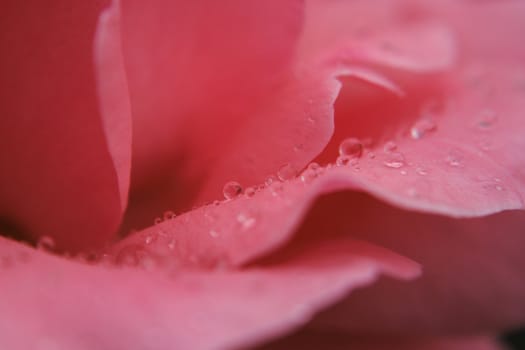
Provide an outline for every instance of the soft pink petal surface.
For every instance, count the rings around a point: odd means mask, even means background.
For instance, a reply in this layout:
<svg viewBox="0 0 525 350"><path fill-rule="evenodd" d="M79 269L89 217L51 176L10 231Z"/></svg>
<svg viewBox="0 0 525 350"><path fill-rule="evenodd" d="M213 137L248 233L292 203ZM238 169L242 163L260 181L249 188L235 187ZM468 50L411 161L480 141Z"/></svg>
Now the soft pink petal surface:
<svg viewBox="0 0 525 350"><path fill-rule="evenodd" d="M521 251L525 238L525 216L523 211L511 211L476 219L458 219L432 214L419 213L396 208L399 202L382 196L383 191L377 191L361 180L352 167L344 166L325 170L316 177L304 173L303 178L283 183L277 182L251 196L242 195L236 199L216 205L209 205L168 220L129 237L113 249L119 263L138 265L142 254L150 256L160 263L193 268L209 268L244 265L257 258L288 247L301 246L302 242L315 242L329 238L336 240L349 236L384 244L423 263L425 273L421 280L406 286L387 283L373 294L363 293L361 302L352 302L350 307L334 307L334 315L327 316L327 324L358 332L377 332L404 333L416 330L433 334L501 330L524 323L525 307L525 285L520 277L525 263ZM313 213L308 212L315 200L322 194L345 190L368 191L397 205L390 206L378 200L353 192L330 196L320 201ZM418 203L416 198L411 205L416 207Z"/></svg>
<svg viewBox="0 0 525 350"><path fill-rule="evenodd" d="M0 162L2 170L0 181L0 214L4 225L28 239L35 239L45 234L54 238L58 249L76 250L93 248L108 240L117 228L125 203L125 191L129 169L129 116L125 107L127 97L117 51L110 45L109 28L97 32L97 22L105 4L99 1L72 5L67 1L56 1L49 3L8 1L3 7L1 23L1 77ZM94 53L94 38L98 33L105 37L98 42ZM99 82L100 75L108 75L111 81ZM108 150L108 138L113 139ZM112 95L106 93L111 89Z"/></svg>
<svg viewBox="0 0 525 350"><path fill-rule="evenodd" d="M180 270L175 267L148 265L149 270L111 268L103 265L93 266L58 258L3 239L0 242L0 283L2 287L0 331L0 344L9 349L43 348L76 349L145 349L223 349L252 345L283 334L306 323L316 311L334 302L353 289L370 284L383 272L391 276L404 278L417 273L417 265L383 249L347 239L336 245L326 242L278 259L258 264L242 270L190 271Z"/></svg>

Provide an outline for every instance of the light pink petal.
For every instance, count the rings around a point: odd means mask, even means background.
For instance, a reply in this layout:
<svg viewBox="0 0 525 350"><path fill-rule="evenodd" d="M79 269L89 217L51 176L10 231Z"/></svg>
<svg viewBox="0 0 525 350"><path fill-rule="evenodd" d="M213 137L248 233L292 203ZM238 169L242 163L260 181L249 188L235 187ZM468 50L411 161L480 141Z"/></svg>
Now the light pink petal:
<svg viewBox="0 0 525 350"><path fill-rule="evenodd" d="M0 342L4 347L15 350L32 348L96 349L226 349L252 345L284 334L306 323L316 311L334 302L351 290L370 284L383 272L391 276L404 278L407 273L417 273L417 267L409 261L385 250L347 239L336 245L326 242L280 260L257 264L242 270L209 271L159 270L148 264L150 270L109 268L101 265L92 266L51 256L2 239L0 251L0 296Z"/></svg>
<svg viewBox="0 0 525 350"><path fill-rule="evenodd" d="M519 0L501 1L436 1L428 0L426 1L411 1L410 5L402 12L406 18L415 21L431 17L438 17L454 31L461 48L458 56L464 61L475 59L503 59L517 62L525 60L525 48L522 34L525 30L525 3ZM468 21L464 20L468 15Z"/></svg>
<svg viewBox="0 0 525 350"><path fill-rule="evenodd" d="M370 136L369 144L362 157L354 165L347 168L349 176L360 182L362 188L402 207L460 217L485 215L508 209L522 209L525 192L524 156L520 150L525 148L524 128L525 92L522 86L525 82L524 67L508 64L504 68L486 64L481 72L473 78L470 66L455 70L452 76L433 85L416 85L407 89L404 100L396 100L386 95L376 93L359 102L353 103L350 92L344 90L336 106L336 131L328 147L320 157L320 161L332 161L337 155L339 142L350 136L360 138L364 143Z"/></svg>
<svg viewBox="0 0 525 350"><path fill-rule="evenodd" d="M408 287L384 281L362 293L358 293L320 316L315 326L326 329L340 329L359 334L383 334L402 335L421 334L436 335L499 332L522 325L525 321L525 282L522 277L525 261L522 249L525 243L525 213L521 211L509 211L481 218L455 219L443 216L416 213L394 208L362 194L343 193L326 198L321 202L305 224L310 230L336 232L351 232L352 236L384 246L420 262L423 267L423 276ZM352 215L347 219L339 217L343 209Z"/></svg>
<svg viewBox="0 0 525 350"><path fill-rule="evenodd" d="M43 234L55 238L58 249L77 250L99 246L111 236L116 228L125 205L125 191L129 169L129 116L125 107L127 96L117 47L113 47L110 42L118 40L114 25L103 21L97 28L97 22L103 9L102 4L89 2L72 5L69 1L58 0L47 3L9 1L3 5L1 24L1 74L0 162L2 170L0 182L0 214L4 225L28 239L36 239Z"/></svg>
<svg viewBox="0 0 525 350"><path fill-rule="evenodd" d="M120 15L117 0L115 0L111 6L103 12L100 16L94 43L95 61L97 68L97 75L98 93L101 105L101 113L104 117L102 121L107 138L108 148L116 170L120 192L121 208L126 208L130 181L131 155L131 115L126 77L123 64L120 28Z"/></svg>
<svg viewBox="0 0 525 350"><path fill-rule="evenodd" d="M334 332L318 332L305 330L298 332L290 336L285 337L257 348L259 350L272 350L289 349L314 350L318 349L335 350L344 350L348 349L357 350L384 350L388 349L397 350L489 350L504 349L503 345L494 340L489 337L477 336L479 337L462 337L426 338L414 336L414 338L390 338L354 336L349 334Z"/></svg>

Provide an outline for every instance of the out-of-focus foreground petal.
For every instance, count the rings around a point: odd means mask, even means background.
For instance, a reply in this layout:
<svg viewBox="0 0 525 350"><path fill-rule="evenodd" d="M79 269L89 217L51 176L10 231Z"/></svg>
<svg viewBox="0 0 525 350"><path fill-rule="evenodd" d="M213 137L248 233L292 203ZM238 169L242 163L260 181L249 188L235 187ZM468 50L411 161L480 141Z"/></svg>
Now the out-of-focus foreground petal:
<svg viewBox="0 0 525 350"><path fill-rule="evenodd" d="M262 262L242 270L217 270L213 271L168 269L148 264L149 270L112 268L104 265L92 266L52 256L0 238L0 283L2 287L0 331L0 342L4 347L15 350L33 348L84 349L226 349L252 345L284 334L305 324L315 312L336 301L352 290L372 283L382 273L398 278L415 277L418 272L417 264L380 248L348 239L338 245L318 245L277 260Z"/></svg>
<svg viewBox="0 0 525 350"><path fill-rule="evenodd" d="M47 3L10 1L4 3L0 22L1 50L0 64L1 74L0 162L2 169L0 177L0 215L4 224L25 238L35 240L44 235L54 238L58 249L73 250L94 248L107 241L117 228L126 200L127 183L129 178L130 126L126 86L118 50L118 34L116 26L103 20L97 30L97 22L106 3L100 1L72 4L68 1L55 0Z"/></svg>
<svg viewBox="0 0 525 350"><path fill-rule="evenodd" d="M525 240L525 211L508 211L481 218L455 219L443 216L413 213L392 207L365 195L347 192L326 197L303 225L317 232L352 232L353 236L381 245L407 256L421 263L423 267L423 276L406 288L395 283L382 282L363 293L357 293L345 302L320 315L314 325L321 328L346 330L356 334L387 334L408 336L416 333L421 335L480 334L499 332L519 326L525 322L525 283L522 277L525 260L521 251ZM353 216L346 219L338 218L334 213L345 209Z"/></svg>
<svg viewBox="0 0 525 350"><path fill-rule="evenodd" d="M304 330L291 335L269 343L256 349L261 350L299 349L306 350L312 349L341 350L351 349L354 350L385 350L389 349L396 350L491 350L504 349L504 347L496 341L488 337L482 337L416 338L370 338L355 336L349 334L333 332L319 332Z"/></svg>

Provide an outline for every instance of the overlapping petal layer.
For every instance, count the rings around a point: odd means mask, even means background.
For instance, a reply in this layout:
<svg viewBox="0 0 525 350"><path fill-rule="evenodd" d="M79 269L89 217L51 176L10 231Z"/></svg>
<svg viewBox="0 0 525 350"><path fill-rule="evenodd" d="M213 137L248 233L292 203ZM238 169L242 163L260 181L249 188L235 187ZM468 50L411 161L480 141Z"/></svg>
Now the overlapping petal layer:
<svg viewBox="0 0 525 350"><path fill-rule="evenodd" d="M315 312L339 299L351 290L370 284L382 273L399 278L414 277L418 272L417 265L408 260L382 249L348 239L339 245L318 245L276 261L268 261L242 270L188 271L148 265L152 271L111 267L102 265L92 266L73 261L69 261L2 239L0 243L0 282L2 286L0 333L0 344L9 349L43 348L92 349L148 349L222 349L253 345L296 328L307 322Z"/></svg>
<svg viewBox="0 0 525 350"><path fill-rule="evenodd" d="M114 234L125 206L130 153L130 117L127 108L127 92L118 50L110 43L111 29L99 28L98 34L104 36L95 43L98 18L105 5L102 1L71 5L69 1L54 1L52 5L35 2L8 1L3 7L1 23L1 75L0 162L2 169L0 181L0 214L3 226L9 227L11 234L33 241L46 234L54 238L58 249L73 250L94 248L104 243Z"/></svg>

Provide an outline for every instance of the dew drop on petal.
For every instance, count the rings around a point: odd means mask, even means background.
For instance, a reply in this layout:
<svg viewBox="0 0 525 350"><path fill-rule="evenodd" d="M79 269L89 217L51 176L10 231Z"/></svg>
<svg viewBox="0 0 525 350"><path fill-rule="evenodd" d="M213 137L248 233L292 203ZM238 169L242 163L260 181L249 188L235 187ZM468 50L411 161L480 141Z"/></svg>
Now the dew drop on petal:
<svg viewBox="0 0 525 350"><path fill-rule="evenodd" d="M269 186L268 186L270 190L272 195L276 197L280 195L280 194L283 190L283 184L280 182L274 182Z"/></svg>
<svg viewBox="0 0 525 350"><path fill-rule="evenodd" d="M480 114L480 116L477 124L479 128L483 129L487 129L491 127L497 120L497 115L493 110L489 109L484 109Z"/></svg>
<svg viewBox="0 0 525 350"><path fill-rule="evenodd" d="M176 215L173 211L169 210L167 211L165 211L163 215L164 220L171 220L175 218L176 216Z"/></svg>
<svg viewBox="0 0 525 350"><path fill-rule="evenodd" d="M171 238L168 243L168 249L172 250L174 249L176 245L176 241L175 238Z"/></svg>
<svg viewBox="0 0 525 350"><path fill-rule="evenodd" d="M273 176L268 176L265 181L265 185L268 186L272 185L273 183L277 181L277 179Z"/></svg>
<svg viewBox="0 0 525 350"><path fill-rule="evenodd" d="M154 242L158 237L156 235L152 234L147 234L144 239L145 244L148 245Z"/></svg>
<svg viewBox="0 0 525 350"><path fill-rule="evenodd" d="M339 147L339 155L341 156L354 157L358 158L361 157L363 150L363 145L362 143L359 139L355 138L346 138L346 139L342 141Z"/></svg>
<svg viewBox="0 0 525 350"><path fill-rule="evenodd" d="M253 197L255 195L256 191L257 190L253 187L249 187L245 189L244 193L246 197Z"/></svg>
<svg viewBox="0 0 525 350"><path fill-rule="evenodd" d="M383 163L386 167L393 168L400 168L404 166L405 164L405 158L403 154L399 152L392 152L387 155L387 156Z"/></svg>
<svg viewBox="0 0 525 350"><path fill-rule="evenodd" d="M154 219L154 225L157 225L163 222L163 219L159 217L158 217Z"/></svg>
<svg viewBox="0 0 525 350"><path fill-rule="evenodd" d="M278 178L282 181L285 181L293 179L297 175L297 171L294 169L292 165L288 164L286 164L280 168L277 174Z"/></svg>
<svg viewBox="0 0 525 350"><path fill-rule="evenodd" d="M412 139L418 140L422 138L430 133L435 131L437 130L437 126L435 122L430 119L422 119L414 124L410 130L410 135Z"/></svg>
<svg viewBox="0 0 525 350"><path fill-rule="evenodd" d="M336 165L339 166L344 166L348 165L352 158L348 156L342 155L344 156L339 156L336 160Z"/></svg>
<svg viewBox="0 0 525 350"><path fill-rule="evenodd" d="M400 173L400 174L405 176L406 175L409 173L405 170L401 170Z"/></svg>
<svg viewBox="0 0 525 350"><path fill-rule="evenodd" d="M447 164L453 167L460 167L463 165L462 162L463 157L459 151L452 151L447 155L446 160Z"/></svg>
<svg viewBox="0 0 525 350"><path fill-rule="evenodd" d="M219 237L219 233L215 230L213 230L213 229L209 231L209 233L210 237L215 238Z"/></svg>
<svg viewBox="0 0 525 350"><path fill-rule="evenodd" d="M421 167L417 167L415 170L417 174L420 174L418 175L424 176L428 174L427 170Z"/></svg>
<svg viewBox="0 0 525 350"><path fill-rule="evenodd" d="M55 243L53 239L49 236L41 236L38 240L37 245L37 249L43 251L47 251L49 252L54 250L55 248Z"/></svg>
<svg viewBox="0 0 525 350"><path fill-rule="evenodd" d="M316 171L311 169L307 168L302 173L300 177L301 181L306 184L309 183L315 179L318 175Z"/></svg>
<svg viewBox="0 0 525 350"><path fill-rule="evenodd" d="M398 146L397 145L394 141L390 141L386 142L383 148L383 151L387 153L392 152L396 150Z"/></svg>
<svg viewBox="0 0 525 350"><path fill-rule="evenodd" d="M141 248L137 246L131 245L132 246L127 246L121 249L116 257L115 263L120 266L135 267L141 265L141 261L147 254L147 252Z"/></svg>
<svg viewBox="0 0 525 350"><path fill-rule="evenodd" d="M253 217L245 213L239 213L237 217L237 221L240 223L243 230L247 230L254 226L256 222L256 219Z"/></svg>
<svg viewBox="0 0 525 350"><path fill-rule="evenodd" d="M242 187L239 183L234 181L230 181L225 184L223 188L223 194L226 199L229 200L233 199L237 197L241 194L243 190Z"/></svg>

